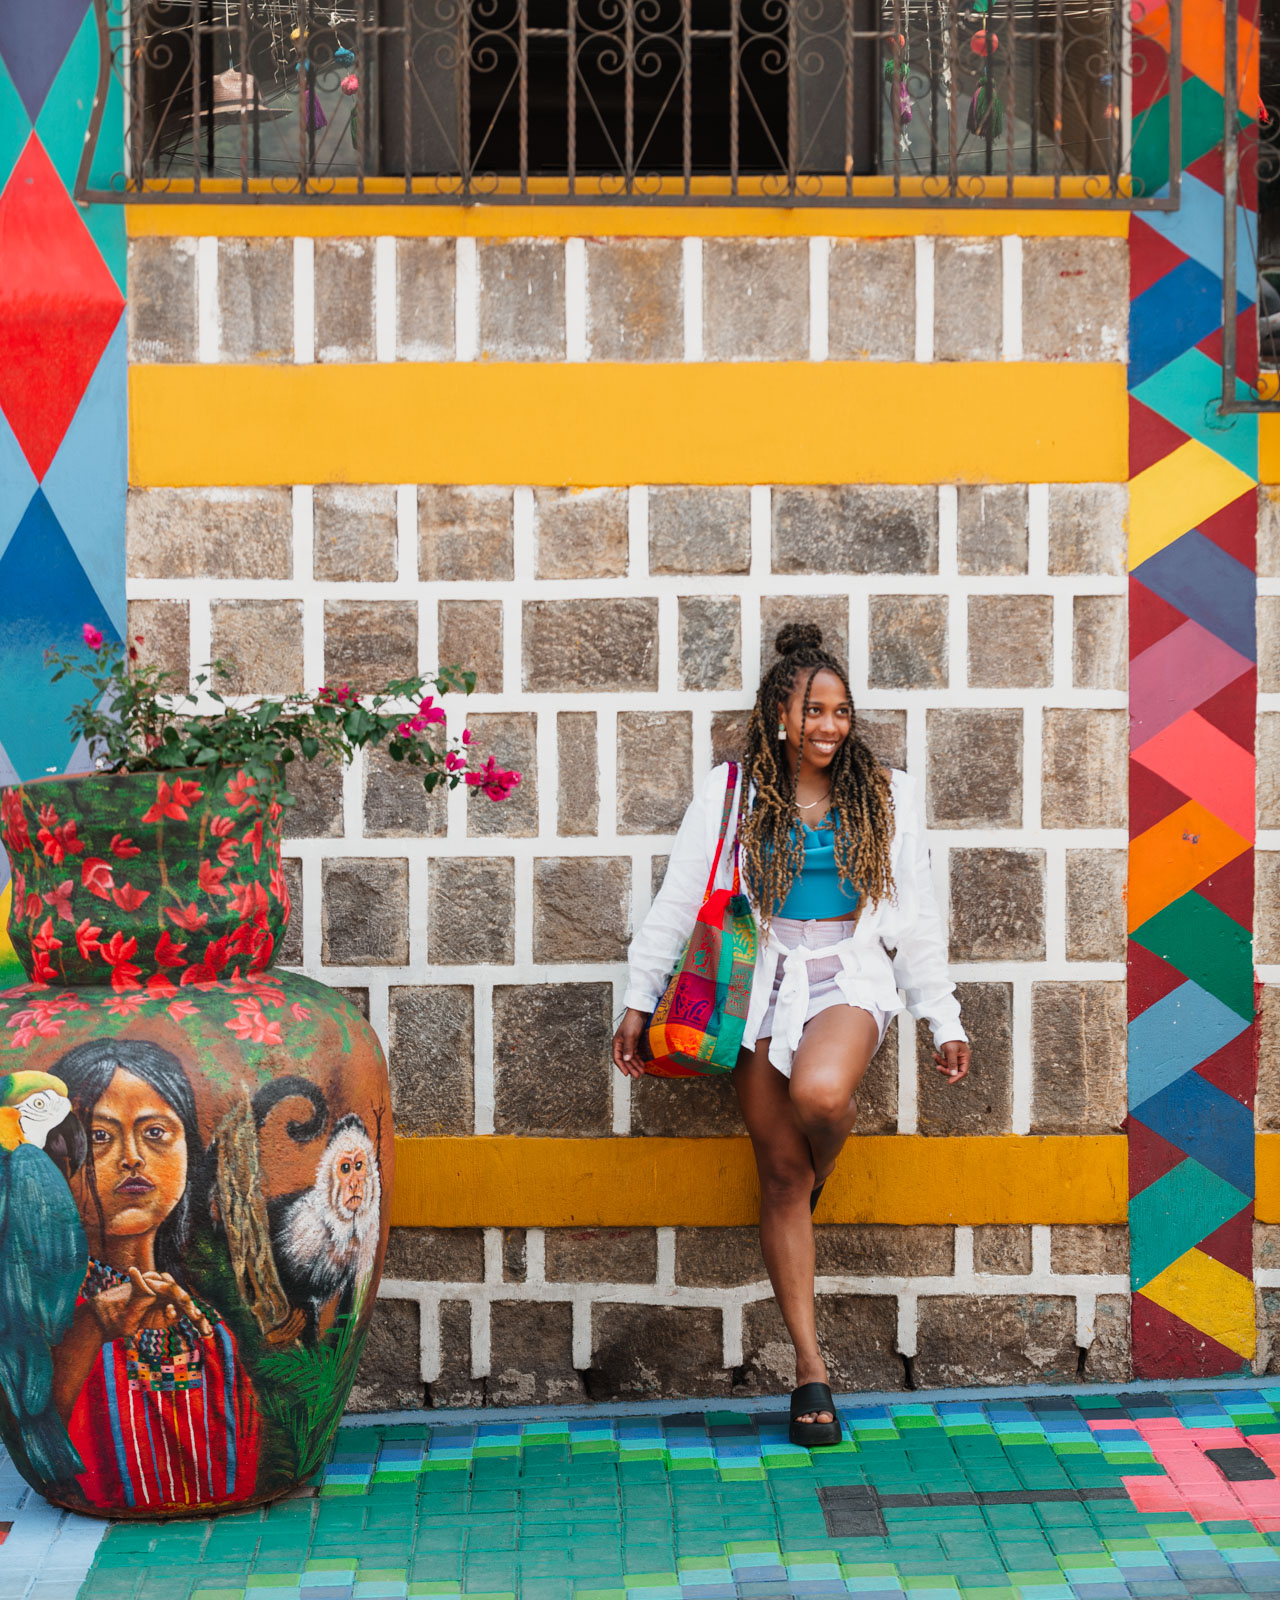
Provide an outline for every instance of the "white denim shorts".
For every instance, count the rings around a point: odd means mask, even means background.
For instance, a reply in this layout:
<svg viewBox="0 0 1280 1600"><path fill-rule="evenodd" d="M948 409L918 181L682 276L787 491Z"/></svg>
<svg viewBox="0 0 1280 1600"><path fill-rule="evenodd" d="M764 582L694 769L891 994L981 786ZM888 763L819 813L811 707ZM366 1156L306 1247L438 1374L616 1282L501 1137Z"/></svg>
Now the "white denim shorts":
<svg viewBox="0 0 1280 1600"><path fill-rule="evenodd" d="M839 945L851 938L855 925L853 920L824 920L802 921L775 916L771 924L771 934L788 952L802 951L808 979L808 998L804 1016L804 1024L829 1007L851 1004L845 991L835 982L843 967L841 956L821 954L825 950ZM777 964L770 1001L757 1034L760 1039L772 1036L777 1007L786 972L786 960L780 959ZM878 1044L882 1042L893 1013L859 1000L858 1005L872 1016L878 1026Z"/></svg>

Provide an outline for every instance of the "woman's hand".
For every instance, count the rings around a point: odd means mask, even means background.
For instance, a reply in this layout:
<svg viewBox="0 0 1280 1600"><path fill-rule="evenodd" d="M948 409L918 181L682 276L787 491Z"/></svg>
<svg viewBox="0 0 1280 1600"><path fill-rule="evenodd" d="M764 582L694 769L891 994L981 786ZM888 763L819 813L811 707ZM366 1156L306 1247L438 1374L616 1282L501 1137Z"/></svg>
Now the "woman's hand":
<svg viewBox="0 0 1280 1600"><path fill-rule="evenodd" d="M614 1063L621 1072L632 1078L638 1078L644 1075L644 1067L638 1056L638 1044L646 1019L645 1013L633 1008L627 1008L612 1041L612 1054Z"/></svg>
<svg viewBox="0 0 1280 1600"><path fill-rule="evenodd" d="M204 1338L213 1332L212 1326L186 1291L168 1273L144 1272L135 1267L130 1269L127 1283L112 1288L93 1298L89 1304L100 1326L104 1342L133 1335L145 1328L165 1328L174 1326L181 1316L186 1316Z"/></svg>
<svg viewBox="0 0 1280 1600"><path fill-rule="evenodd" d="M953 1085L964 1079L968 1074L972 1052L968 1043L957 1041L947 1041L934 1054L934 1060L939 1071L947 1077L949 1085Z"/></svg>

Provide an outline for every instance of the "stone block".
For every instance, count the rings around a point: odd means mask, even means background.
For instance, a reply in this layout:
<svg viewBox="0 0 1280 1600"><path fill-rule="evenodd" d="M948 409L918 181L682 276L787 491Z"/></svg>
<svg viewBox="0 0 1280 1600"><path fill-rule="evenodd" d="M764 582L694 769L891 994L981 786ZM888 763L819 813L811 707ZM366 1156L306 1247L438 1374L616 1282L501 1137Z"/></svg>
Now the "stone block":
<svg viewBox="0 0 1280 1600"><path fill-rule="evenodd" d="M690 712L622 712L617 717L617 830L619 834L674 834L692 797L692 717Z"/></svg>
<svg viewBox="0 0 1280 1600"><path fill-rule="evenodd" d="M550 1282L605 1283L654 1283L657 1269L657 1236L654 1228L552 1228L545 1232L546 1279Z"/></svg>
<svg viewBox="0 0 1280 1600"><path fill-rule="evenodd" d="M1280 576L1280 487L1268 485L1259 485L1258 493L1257 548L1257 576L1262 577Z"/></svg>
<svg viewBox="0 0 1280 1600"><path fill-rule="evenodd" d="M127 357L131 363L194 362L196 355L197 333L196 287L196 239L187 237L140 237L128 241Z"/></svg>
<svg viewBox="0 0 1280 1600"><path fill-rule="evenodd" d="M973 1258L975 1271L980 1274L1001 1275L1020 1275L1029 1273L1032 1268L1032 1248L1031 1229L1029 1225L1010 1225L1006 1226L978 1226L973 1229Z"/></svg>
<svg viewBox="0 0 1280 1600"><path fill-rule="evenodd" d="M344 830L343 798L344 768L319 757L313 763L298 759L288 765L286 776L288 793L292 800L284 816L284 837L289 839L342 837Z"/></svg>
<svg viewBox="0 0 1280 1600"><path fill-rule="evenodd" d="M465 1301L446 1301L440 1304L440 1347L441 1367L439 1377L427 1386L427 1405L432 1408L477 1407L483 1405L486 1397L484 1380L472 1378L471 1345L471 1305Z"/></svg>
<svg viewBox="0 0 1280 1600"><path fill-rule="evenodd" d="M485 486L420 485L418 491L419 580L426 582L509 582L514 576L513 490L509 488Z"/></svg>
<svg viewBox="0 0 1280 1600"><path fill-rule="evenodd" d="M429 794L424 787L424 776L430 768L392 760L385 750L374 747L364 753L363 798L364 831L368 837L442 837L447 830L447 787L440 783Z"/></svg>
<svg viewBox="0 0 1280 1600"><path fill-rule="evenodd" d="M746 574L750 565L750 492L747 488L712 486L653 486L648 491L649 570L655 574L693 575Z"/></svg>
<svg viewBox="0 0 1280 1600"><path fill-rule="evenodd" d="M587 1398L581 1377L572 1366L572 1308L571 1304L498 1300L491 1307L491 1366L485 1386L486 1403L501 1406L581 1404Z"/></svg>
<svg viewBox="0 0 1280 1600"><path fill-rule="evenodd" d="M375 356L374 331L374 267L375 241L371 238L315 239L314 272L314 303L316 338L316 360L323 363L372 362Z"/></svg>
<svg viewBox="0 0 1280 1600"><path fill-rule="evenodd" d="M1125 572L1128 552L1128 487L1122 484L1050 484L1048 491L1048 566L1051 575L1072 575L1079 574L1120 576Z"/></svg>
<svg viewBox="0 0 1280 1600"><path fill-rule="evenodd" d="M481 359L500 361L529 361L564 360L565 352L564 241L537 239L480 240L477 246L478 269L479 341Z"/></svg>
<svg viewBox="0 0 1280 1600"><path fill-rule="evenodd" d="M704 240L702 255L703 285L703 351L705 360L803 360L809 356L809 241L805 240L730 238Z"/></svg>
<svg viewBox="0 0 1280 1600"><path fill-rule="evenodd" d="M1019 575L1028 571L1028 496L1026 485L982 485L959 485L958 492L957 568L961 575Z"/></svg>
<svg viewBox="0 0 1280 1600"><path fill-rule="evenodd" d="M493 998L495 1133L538 1137L607 1135L611 1129L611 1058L613 994L610 983L540 983L494 987Z"/></svg>
<svg viewBox="0 0 1280 1600"><path fill-rule="evenodd" d="M953 1085L936 1069L931 1031L925 1023L916 1024L916 1034L919 1132L928 1135L990 1135L1012 1131L1013 1046L1012 1041L1012 984L1000 982L971 982L956 984L962 1023L972 1045L972 1065L968 1076Z"/></svg>
<svg viewBox="0 0 1280 1600"><path fill-rule="evenodd" d="M650 890L651 900L657 896L663 884L670 857L666 854L655 854L650 861Z"/></svg>
<svg viewBox="0 0 1280 1600"><path fill-rule="evenodd" d="M1025 359L1119 362L1127 361L1130 299L1128 242L1120 238L1030 237L1023 239L1023 351Z"/></svg>
<svg viewBox="0 0 1280 1600"><path fill-rule="evenodd" d="M1128 720L1126 711L1076 708L1046 708L1043 724L1042 825L1048 828L1124 828L1127 818L1128 788Z"/></svg>
<svg viewBox="0 0 1280 1600"><path fill-rule="evenodd" d="M655 691L658 685L657 599L629 597L527 601L523 603L523 670L525 691L569 693Z"/></svg>
<svg viewBox="0 0 1280 1600"><path fill-rule="evenodd" d="M1127 853L1123 850L1088 849L1066 851L1066 955L1070 961L1123 961L1126 954L1125 890L1127 879Z"/></svg>
<svg viewBox="0 0 1280 1600"><path fill-rule="evenodd" d="M1131 1318L1130 1297L1125 1294L1099 1295L1095 1304L1093 1341L1086 1351L1081 1376L1086 1383L1127 1383L1133 1376L1131 1348Z"/></svg>
<svg viewBox="0 0 1280 1600"><path fill-rule="evenodd" d="M914 239L866 239L832 240L829 258L828 352L831 360L855 360L910 361L914 359L916 295Z"/></svg>
<svg viewBox="0 0 1280 1600"><path fill-rule="evenodd" d="M396 1131L405 1136L469 1136L475 1132L473 1074L474 1052L474 992L470 985L392 986L389 991L388 1060Z"/></svg>
<svg viewBox="0 0 1280 1600"><path fill-rule="evenodd" d="M396 240L396 355L402 361L452 361L455 355L456 241L451 238L400 238Z"/></svg>
<svg viewBox="0 0 1280 1600"><path fill-rule="evenodd" d="M126 530L128 576L132 578L185 579L211 577L219 579L285 579L293 576L291 492L283 488L131 488L128 492Z"/></svg>
<svg viewBox="0 0 1280 1600"><path fill-rule="evenodd" d="M1264 984L1258 1005L1259 1051L1258 1058L1258 1085L1255 1114L1255 1125L1258 1130L1280 1130L1280 985Z"/></svg>
<svg viewBox="0 0 1280 1600"><path fill-rule="evenodd" d="M1280 596L1266 594L1257 596L1256 609L1258 663L1258 688L1260 692L1271 693L1280 689Z"/></svg>
<svg viewBox="0 0 1280 1600"><path fill-rule="evenodd" d="M820 595L765 595L760 600L761 634L760 674L768 670L776 658L776 636L785 623L796 621L815 623L821 628L824 649L841 661L848 663L849 611L848 595L836 592Z"/></svg>
<svg viewBox="0 0 1280 1600"><path fill-rule="evenodd" d="M1270 964L1280 961L1280 852L1258 850L1255 856L1254 928L1255 938L1253 957L1257 964Z"/></svg>
<svg viewBox="0 0 1280 1600"><path fill-rule="evenodd" d="M520 1228L510 1228L502 1230L502 1258L503 1280L509 1282L525 1281L527 1274L527 1230Z"/></svg>
<svg viewBox="0 0 1280 1600"><path fill-rule="evenodd" d="M397 514L396 491L393 485L371 484L316 485L313 495L313 567L316 580L331 582L393 582L397 575Z"/></svg>
<svg viewBox="0 0 1280 1600"><path fill-rule="evenodd" d="M461 1228L391 1227L383 1276L418 1282L482 1282L484 1277L484 1236L481 1228Z"/></svg>
<svg viewBox="0 0 1280 1600"><path fill-rule="evenodd" d="M1280 712L1263 711L1258 714L1256 726L1257 746L1257 820L1259 828L1280 828Z"/></svg>
<svg viewBox="0 0 1280 1600"><path fill-rule="evenodd" d="M1255 1269L1264 1270L1273 1270L1280 1265L1280 1226L1255 1221L1253 1225L1253 1252Z"/></svg>
<svg viewBox="0 0 1280 1600"><path fill-rule="evenodd" d="M557 712L558 765L557 832L561 837L591 837L597 833L599 809L599 772L596 712Z"/></svg>
<svg viewBox="0 0 1280 1600"><path fill-rule="evenodd" d="M348 985L334 985L334 992L338 993L368 1021L370 1016L369 999L369 991L367 987Z"/></svg>
<svg viewBox="0 0 1280 1600"><path fill-rule="evenodd" d="M278 363L292 361L294 353L293 250L292 238L223 238L218 241L217 289L219 324L219 358L225 363Z"/></svg>
<svg viewBox="0 0 1280 1600"><path fill-rule="evenodd" d="M409 959L408 913L408 862L402 858L327 858L322 865L322 959L326 965L404 965Z"/></svg>
<svg viewBox="0 0 1280 1600"><path fill-rule="evenodd" d="M1001 352L1002 324L1002 240L994 238L960 237L936 239L934 255L934 359L944 361L981 361L998 359Z"/></svg>
<svg viewBox="0 0 1280 1600"><path fill-rule="evenodd" d="M415 600L325 600L324 605L324 667L326 683L333 688L347 683L356 693L371 693L384 689L388 682L413 677L418 671L418 612Z"/></svg>
<svg viewBox="0 0 1280 1600"><path fill-rule="evenodd" d="M986 1384L1074 1383L1078 1357L1075 1339L1076 1306L1073 1296L1033 1295L953 1296L922 1296L919 1302L918 1344L914 1365L915 1381L922 1387Z"/></svg>
<svg viewBox="0 0 1280 1600"><path fill-rule="evenodd" d="M631 1133L636 1136L684 1138L697 1137L742 1136L745 1131L731 1077L726 1076L693 1080L672 1080L646 1077L633 1081L631 1088Z"/></svg>
<svg viewBox="0 0 1280 1600"><path fill-rule="evenodd" d="M508 964L514 961L514 861L510 857L432 857L428 863L428 959L432 965Z"/></svg>
<svg viewBox="0 0 1280 1600"><path fill-rule="evenodd" d="M927 752L926 810L930 827L955 828L1020 827L1023 807L1023 712L1017 709L929 707L926 714Z"/></svg>
<svg viewBox="0 0 1280 1600"><path fill-rule="evenodd" d="M946 688L948 684L948 599L944 596L912 595L871 595L869 602L868 632L869 654L868 684L873 688Z"/></svg>
<svg viewBox="0 0 1280 1600"><path fill-rule="evenodd" d="M1080 688L1125 691L1128 679L1128 651L1127 606L1125 597L1117 595L1076 595L1073 602L1073 685Z"/></svg>
<svg viewBox="0 0 1280 1600"><path fill-rule="evenodd" d="M907 749L906 744L907 716L905 711L886 708L859 709L856 714L856 732L868 746L881 764L887 767L907 770Z"/></svg>
<svg viewBox="0 0 1280 1600"><path fill-rule="evenodd" d="M286 928L276 952L276 959L282 966L299 967L303 964L303 938L304 914L302 872L302 863L297 857L283 856L281 866L291 906L290 916Z"/></svg>
<svg viewBox="0 0 1280 1600"><path fill-rule="evenodd" d="M479 600L440 599L437 608L437 657L442 666L457 666L476 673L475 693L502 694L504 685L504 640L503 607L501 601Z"/></svg>
<svg viewBox="0 0 1280 1600"><path fill-rule="evenodd" d="M677 1284L698 1287L731 1287L767 1281L768 1275L760 1249L758 1227L691 1227L675 1229L675 1280Z"/></svg>
<svg viewBox="0 0 1280 1600"><path fill-rule="evenodd" d="M1051 686L1053 678L1053 598L1046 595L973 595L968 600L968 683L974 688L1034 688Z"/></svg>
<svg viewBox="0 0 1280 1600"><path fill-rule="evenodd" d="M840 485L777 487L772 494L772 568L777 574L818 573L841 575L936 573L938 564L938 495L934 486Z"/></svg>
<svg viewBox="0 0 1280 1600"><path fill-rule="evenodd" d="M533 959L536 963L625 961L631 930L630 906L631 862L629 857L572 856L534 859L533 906Z"/></svg>
<svg viewBox="0 0 1280 1600"><path fill-rule="evenodd" d="M858 1088L856 1097L857 1131L864 1135L896 1132L899 1088L898 1043L899 1020L894 1017L886 1031L884 1039L874 1055Z"/></svg>
<svg viewBox="0 0 1280 1600"><path fill-rule="evenodd" d="M997 849L977 847L950 850L950 956L952 961L1037 961L1045 959L1044 905L1045 851L1034 849Z"/></svg>
<svg viewBox="0 0 1280 1600"><path fill-rule="evenodd" d="M897 1349L897 1302L894 1296L819 1294L814 1308L819 1345L826 1359L831 1386L836 1391L890 1391L906 1388L906 1370ZM743 1352L746 1371L734 1390L738 1393L775 1394L795 1386L795 1353L774 1299L749 1303L743 1310Z"/></svg>
<svg viewBox="0 0 1280 1600"><path fill-rule="evenodd" d="M185 691L191 682L189 601L184 600L130 599L127 606L127 626L130 642L138 652L137 659L139 666L154 666L173 674L169 687L175 691Z"/></svg>
<svg viewBox="0 0 1280 1600"><path fill-rule="evenodd" d="M684 354L682 242L678 239L646 238L586 240L587 314L588 352L590 359L605 361L680 361Z"/></svg>
<svg viewBox="0 0 1280 1600"><path fill-rule="evenodd" d="M491 754L499 767L520 772L520 782L504 801L492 802L478 787L468 790L467 831L471 837L532 837L538 833L538 789L536 713L528 712L469 713L466 724L474 736L470 749L472 767L481 768Z"/></svg>
<svg viewBox="0 0 1280 1600"><path fill-rule="evenodd" d="M412 1301L376 1300L348 1405L350 1411L360 1413L402 1409L416 1410L422 1407L426 1389L419 1375L420 1307Z"/></svg>
<svg viewBox="0 0 1280 1600"><path fill-rule="evenodd" d="M540 488L534 490L534 524L536 543L536 576L541 579L575 579L625 576L628 569L629 539L629 494L625 488L564 489Z"/></svg>
<svg viewBox="0 0 1280 1600"><path fill-rule="evenodd" d="M888 1277L950 1276L954 1269L954 1229L949 1226L862 1224L823 1226L815 1228L816 1271L819 1276Z"/></svg>
<svg viewBox="0 0 1280 1600"><path fill-rule="evenodd" d="M239 599L214 601L210 611L213 660L224 663L232 675L219 681L220 691L237 694L287 695L303 691L303 625L301 601L288 599L268 600Z"/></svg>
<svg viewBox="0 0 1280 1600"><path fill-rule="evenodd" d="M727 711L713 711L711 721L712 764L717 765L729 760L741 760L745 750L750 712L746 710L731 710Z"/></svg>
<svg viewBox="0 0 1280 1600"><path fill-rule="evenodd" d="M736 597L697 595L680 597L678 629L678 685L681 692L738 689L742 683L741 601Z"/></svg>
<svg viewBox="0 0 1280 1600"><path fill-rule="evenodd" d="M1052 1272L1066 1274L1126 1274L1129 1269L1129 1231L1126 1225L1060 1224L1052 1227L1050 1261Z"/></svg>
<svg viewBox="0 0 1280 1600"><path fill-rule="evenodd" d="M593 1358L586 1384L593 1402L729 1396L731 1376L723 1364L722 1318L719 1308L661 1306L596 1302L592 1307Z"/></svg>
<svg viewBox="0 0 1280 1600"><path fill-rule="evenodd" d="M1051 981L1032 984L1032 1066L1033 1072L1032 1131L1047 1133L1106 1133L1121 1130L1126 1114L1126 1006L1124 981Z"/></svg>

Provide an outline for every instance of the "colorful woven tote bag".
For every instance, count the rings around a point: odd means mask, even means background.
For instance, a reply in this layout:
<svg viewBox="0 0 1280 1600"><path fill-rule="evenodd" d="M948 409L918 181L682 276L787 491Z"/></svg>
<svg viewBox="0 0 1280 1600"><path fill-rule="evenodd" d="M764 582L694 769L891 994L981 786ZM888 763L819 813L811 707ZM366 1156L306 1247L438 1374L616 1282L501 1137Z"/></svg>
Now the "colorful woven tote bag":
<svg viewBox="0 0 1280 1600"><path fill-rule="evenodd" d="M719 838L701 909L680 960L640 1040L639 1051L647 1073L661 1078L724 1074L736 1067L745 1027L757 946L756 924L740 882L738 839L733 840L733 888L716 890L713 886L728 832L738 777L737 763L730 763Z"/></svg>

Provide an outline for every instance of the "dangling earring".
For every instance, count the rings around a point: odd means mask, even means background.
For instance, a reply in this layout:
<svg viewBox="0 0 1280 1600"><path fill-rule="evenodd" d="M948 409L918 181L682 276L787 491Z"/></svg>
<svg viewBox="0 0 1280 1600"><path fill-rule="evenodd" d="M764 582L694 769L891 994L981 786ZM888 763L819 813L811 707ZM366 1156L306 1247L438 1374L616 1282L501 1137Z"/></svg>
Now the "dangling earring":
<svg viewBox="0 0 1280 1600"><path fill-rule="evenodd" d="M786 732L784 724L779 724L778 733L778 738L781 742L786 740Z"/></svg>

